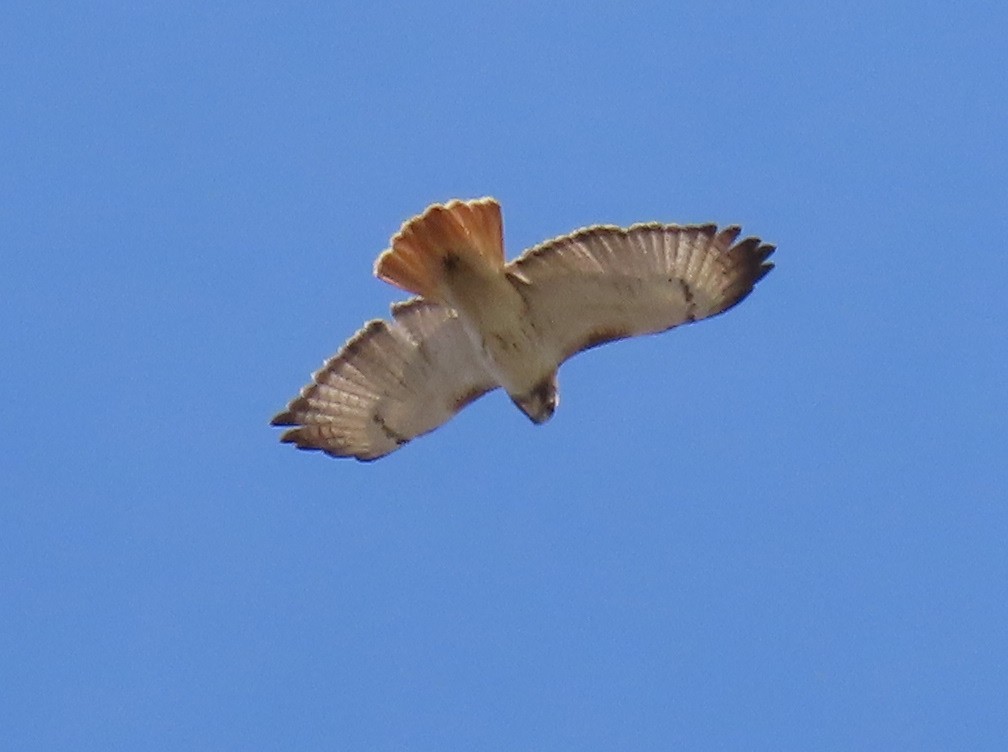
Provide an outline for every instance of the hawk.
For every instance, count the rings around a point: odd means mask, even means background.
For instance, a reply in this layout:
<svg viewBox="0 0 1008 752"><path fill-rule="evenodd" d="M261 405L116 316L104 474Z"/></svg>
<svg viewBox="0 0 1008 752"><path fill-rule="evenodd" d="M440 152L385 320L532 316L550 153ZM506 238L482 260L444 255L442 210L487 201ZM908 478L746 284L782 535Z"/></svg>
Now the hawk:
<svg viewBox="0 0 1008 752"><path fill-rule="evenodd" d="M501 211L496 199L483 198L436 204L404 223L375 264L375 276L417 296L391 306L392 319L367 322L272 421L272 425L289 427L280 440L300 448L368 461L387 455L415 437L439 427L472 401L499 386L536 425L549 420L558 405L557 372L561 363L581 351L622 338L658 332L719 314L738 304L773 267L767 260L775 248L752 236L736 243L740 227L643 223L624 228L607 225L590 226L537 245L505 263Z"/></svg>

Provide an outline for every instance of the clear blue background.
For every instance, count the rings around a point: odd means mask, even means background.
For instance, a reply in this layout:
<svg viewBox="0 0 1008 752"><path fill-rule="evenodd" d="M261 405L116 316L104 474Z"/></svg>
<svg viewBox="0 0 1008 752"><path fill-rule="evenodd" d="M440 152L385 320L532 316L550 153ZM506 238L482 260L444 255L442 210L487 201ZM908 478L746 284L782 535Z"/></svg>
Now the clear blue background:
<svg viewBox="0 0 1008 752"><path fill-rule="evenodd" d="M307 750L790 749L1008 749L1008 73L1008 12L1002 2L700 3L513 3L23 3L4 9L0 36L0 346L0 737L10 750L287 749ZM503 202L508 253L589 223L735 221L779 246L776 270L731 314L666 334L591 351L561 370L562 407L551 423L536 429L499 393L478 402L441 430L372 465L336 460L283 447L267 421L364 320L385 314L398 293L371 277L371 262L403 220L435 201L490 194Z"/></svg>

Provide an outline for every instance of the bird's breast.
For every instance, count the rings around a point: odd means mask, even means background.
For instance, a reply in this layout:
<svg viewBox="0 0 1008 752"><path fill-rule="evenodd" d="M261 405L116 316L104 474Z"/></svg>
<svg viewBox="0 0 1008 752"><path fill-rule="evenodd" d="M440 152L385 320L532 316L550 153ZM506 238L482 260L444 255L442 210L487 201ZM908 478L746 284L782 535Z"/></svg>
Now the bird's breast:
<svg viewBox="0 0 1008 752"><path fill-rule="evenodd" d="M557 363L548 363L538 334L531 326L525 301L505 276L502 270L481 269L458 269L447 282L447 298L458 313L474 343L484 354L492 371L509 394L525 394L556 368Z"/></svg>

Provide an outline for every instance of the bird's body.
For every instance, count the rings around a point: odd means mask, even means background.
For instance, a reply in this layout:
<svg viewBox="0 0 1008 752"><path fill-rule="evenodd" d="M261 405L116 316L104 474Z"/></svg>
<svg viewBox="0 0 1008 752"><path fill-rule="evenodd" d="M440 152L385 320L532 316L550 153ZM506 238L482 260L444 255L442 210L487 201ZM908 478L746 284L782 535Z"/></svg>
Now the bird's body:
<svg viewBox="0 0 1008 752"><path fill-rule="evenodd" d="M536 424L550 419L557 405L557 368L576 352L616 339L664 330L723 312L743 299L773 266L765 261L774 249L752 237L733 245L740 228L691 225L639 224L627 228L599 225L547 241L505 265L500 207L493 198L434 205L405 224L375 264L375 275L419 296L393 307L393 321L372 320L314 375L314 379L272 423L292 427L282 438L298 447L369 460L391 452L415 436L437 428L471 400L501 386L521 410Z"/></svg>
<svg viewBox="0 0 1008 752"><path fill-rule="evenodd" d="M461 262L445 274L444 291L444 302L456 311L473 343L486 357L491 370L507 393L513 397L524 395L556 369L559 363L543 342L528 316L527 305L512 281L500 268L492 268L480 259L473 263Z"/></svg>

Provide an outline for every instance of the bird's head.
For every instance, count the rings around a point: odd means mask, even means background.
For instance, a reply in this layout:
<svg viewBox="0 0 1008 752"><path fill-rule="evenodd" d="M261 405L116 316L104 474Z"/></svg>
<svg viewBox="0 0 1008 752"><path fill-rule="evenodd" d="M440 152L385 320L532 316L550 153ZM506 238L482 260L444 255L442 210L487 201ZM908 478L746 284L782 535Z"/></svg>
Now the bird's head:
<svg viewBox="0 0 1008 752"><path fill-rule="evenodd" d="M555 371L540 382L526 394L511 397L516 406L536 424L542 424L551 418L559 403L556 373Z"/></svg>

